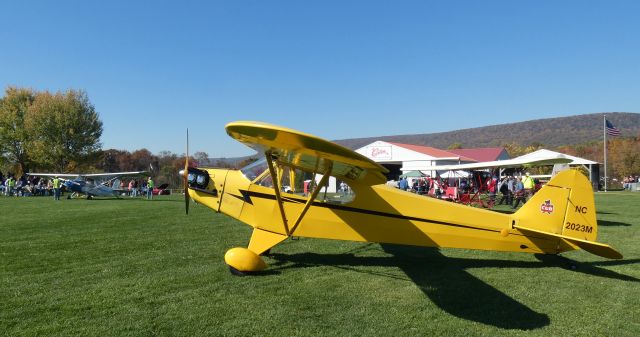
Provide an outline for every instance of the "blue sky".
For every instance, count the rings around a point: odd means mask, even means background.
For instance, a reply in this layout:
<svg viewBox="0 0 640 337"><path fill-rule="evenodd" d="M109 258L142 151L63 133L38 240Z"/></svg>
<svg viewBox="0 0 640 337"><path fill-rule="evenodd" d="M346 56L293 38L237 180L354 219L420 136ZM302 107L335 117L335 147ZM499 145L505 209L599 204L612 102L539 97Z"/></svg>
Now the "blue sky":
<svg viewBox="0 0 640 337"><path fill-rule="evenodd" d="M205 151L212 157L230 157L251 154L251 150L227 137L223 125L234 120L256 120L282 125L330 139L436 132L536 119L606 111L640 112L640 1L215 1L58 1L12 1L3 3L0 18L0 84L54 91L70 89L85 89L104 123L103 147L131 150L146 148L155 153L165 150L183 154L186 128L190 130L192 151Z"/></svg>

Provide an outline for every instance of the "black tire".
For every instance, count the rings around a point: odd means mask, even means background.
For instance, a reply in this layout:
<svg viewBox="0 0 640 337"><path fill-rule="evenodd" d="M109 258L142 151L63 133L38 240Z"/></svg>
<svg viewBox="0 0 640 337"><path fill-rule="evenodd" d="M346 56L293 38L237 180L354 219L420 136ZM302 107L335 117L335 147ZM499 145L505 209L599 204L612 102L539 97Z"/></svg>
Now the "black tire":
<svg viewBox="0 0 640 337"><path fill-rule="evenodd" d="M241 276L239 277L247 276L248 274L247 272L243 272L238 270L235 268L231 266L229 266L230 273L235 276Z"/></svg>

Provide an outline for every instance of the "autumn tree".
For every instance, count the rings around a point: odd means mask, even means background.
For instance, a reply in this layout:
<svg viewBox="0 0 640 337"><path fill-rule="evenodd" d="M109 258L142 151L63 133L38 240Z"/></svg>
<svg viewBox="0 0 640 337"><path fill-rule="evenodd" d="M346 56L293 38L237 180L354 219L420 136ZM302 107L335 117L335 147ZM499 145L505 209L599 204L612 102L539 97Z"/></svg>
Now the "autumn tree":
<svg viewBox="0 0 640 337"><path fill-rule="evenodd" d="M178 188L182 185L181 181L182 179L178 173L179 171L184 168L184 159L180 159L177 155L169 151L162 151L156 156L159 168L157 178L158 183L167 183L172 188Z"/></svg>
<svg viewBox="0 0 640 337"><path fill-rule="evenodd" d="M37 94L33 103L30 107L25 123L26 128L32 132L32 138L29 142L32 153L32 157L44 166L62 172L74 170L79 163L85 162L99 150L101 145L99 141L102 131L102 125L97 112L84 91L69 90L63 93L59 92L52 94L46 91Z"/></svg>
<svg viewBox="0 0 640 337"><path fill-rule="evenodd" d="M33 103L35 99L35 93L30 89L12 87L8 87L5 92L5 96L0 99L0 156L10 164L17 164L18 173L28 172L31 161L28 151L28 146L32 132L25 127L25 121L29 108Z"/></svg>
<svg viewBox="0 0 640 337"><path fill-rule="evenodd" d="M209 157L208 153L200 151L199 152L195 152L193 155L193 158L197 161L198 165L203 165L201 166L208 165L209 165Z"/></svg>
<svg viewBox="0 0 640 337"><path fill-rule="evenodd" d="M155 176L157 170L159 170L158 160L156 156L151 153L148 149L144 148L143 149L137 150L131 153L131 166L129 166L128 170L133 170L140 171L144 170L149 171L155 171L151 173Z"/></svg>
<svg viewBox="0 0 640 337"><path fill-rule="evenodd" d="M636 138L620 138L618 139L612 139L608 144L609 157L615 176L622 177L632 175L637 175L640 171L640 141Z"/></svg>
<svg viewBox="0 0 640 337"><path fill-rule="evenodd" d="M105 172L131 171L131 153L125 150L108 149L101 152L103 153L101 160L98 165L99 168Z"/></svg>
<svg viewBox="0 0 640 337"><path fill-rule="evenodd" d="M516 142L512 142L510 143L506 143L501 146L507 151L507 152L511 158L513 158L526 154L525 149L526 148Z"/></svg>

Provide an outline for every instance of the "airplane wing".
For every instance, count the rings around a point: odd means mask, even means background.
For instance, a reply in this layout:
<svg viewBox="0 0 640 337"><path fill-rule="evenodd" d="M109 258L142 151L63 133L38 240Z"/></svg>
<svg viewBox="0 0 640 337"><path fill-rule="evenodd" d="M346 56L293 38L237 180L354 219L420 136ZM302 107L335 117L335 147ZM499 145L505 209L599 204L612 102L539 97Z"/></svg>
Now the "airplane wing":
<svg viewBox="0 0 640 337"><path fill-rule="evenodd" d="M124 177L131 177L148 176L150 172L144 171L132 171L130 172L124 172L102 173L93 173L89 174L79 173L70 174L58 173L27 173L27 175L34 176L48 177L52 178L56 177L67 179L71 179L81 177L105 178Z"/></svg>
<svg viewBox="0 0 640 337"><path fill-rule="evenodd" d="M128 172L123 172L103 173L81 174L78 175L84 177L101 178L105 178L126 177L132 177L149 176L149 172L147 171L132 171Z"/></svg>
<svg viewBox="0 0 640 337"><path fill-rule="evenodd" d="M373 176L372 184L386 183L387 169L362 155L339 145L312 135L304 133L291 129L260 122L240 121L227 124L226 129L227 133L233 138L263 154L269 153L278 163L295 167L305 171L331 175L340 179L361 180L366 176ZM326 165L329 161L332 165Z"/></svg>
<svg viewBox="0 0 640 337"><path fill-rule="evenodd" d="M57 177L65 179L72 179L76 178L80 176L80 174L69 174L49 173L26 173L27 175L32 176L46 177L53 178L57 176Z"/></svg>
<svg viewBox="0 0 640 337"><path fill-rule="evenodd" d="M481 169L498 167L505 168L527 166L539 166L559 164L564 164L572 162L572 159L566 157L560 154L556 156L550 156L545 158L533 159L524 159L516 158L512 159L474 163L449 165L432 166L423 168L422 171L459 170Z"/></svg>

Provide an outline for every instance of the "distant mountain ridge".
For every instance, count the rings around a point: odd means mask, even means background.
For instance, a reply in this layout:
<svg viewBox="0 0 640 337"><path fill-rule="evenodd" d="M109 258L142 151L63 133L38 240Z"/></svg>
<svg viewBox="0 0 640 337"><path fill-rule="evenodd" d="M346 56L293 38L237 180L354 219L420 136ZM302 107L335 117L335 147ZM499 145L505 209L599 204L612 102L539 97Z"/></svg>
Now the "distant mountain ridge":
<svg viewBox="0 0 640 337"><path fill-rule="evenodd" d="M462 144L462 148L495 147L514 142L525 146L533 144L541 144L547 147L556 147L564 145L573 145L603 140L603 114L619 129L622 136L640 136L640 113L616 112L608 112L606 113L595 113L564 117L551 118L457 130L453 131L425 134L416 134L372 137L334 140L334 142L351 149L357 149L378 140L409 144L422 145L445 149L456 142Z"/></svg>
<svg viewBox="0 0 640 337"><path fill-rule="evenodd" d="M385 136L334 140L332 141L351 149L357 149L379 140L399 143L429 146L441 149L446 149L451 145L457 143L462 144L462 148L497 147L513 142L525 146L533 144L540 144L551 148L566 145L575 145L595 141L601 141L603 137L603 115L617 127L621 130L621 136L640 136L640 113L616 112L577 115L573 116L541 119L515 123L503 124L435 133ZM252 155L236 158L209 158L209 164L224 163L235 168L239 163L250 158L254 158L259 155Z"/></svg>

